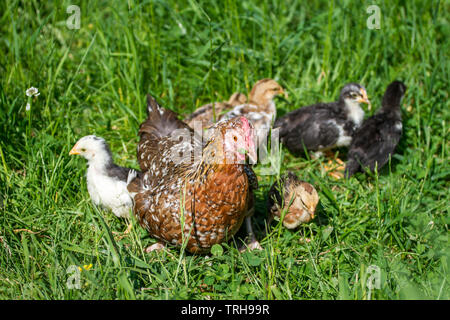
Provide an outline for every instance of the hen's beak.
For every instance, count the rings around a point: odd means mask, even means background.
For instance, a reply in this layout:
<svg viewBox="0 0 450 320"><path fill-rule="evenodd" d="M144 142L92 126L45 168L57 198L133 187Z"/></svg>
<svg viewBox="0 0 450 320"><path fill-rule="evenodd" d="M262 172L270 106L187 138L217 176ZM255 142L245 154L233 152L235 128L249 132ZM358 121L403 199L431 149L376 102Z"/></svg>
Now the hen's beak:
<svg viewBox="0 0 450 320"><path fill-rule="evenodd" d="M253 145L252 149L251 147L248 153L248 156L251 161L251 164L256 164L257 162L257 158L256 149Z"/></svg>
<svg viewBox="0 0 450 320"><path fill-rule="evenodd" d="M367 92L363 89L361 88L360 90L362 97L358 98L357 102L358 101L360 103L366 103L368 106L368 110L371 110L371 104L369 99L368 98Z"/></svg>
<svg viewBox="0 0 450 320"><path fill-rule="evenodd" d="M250 160L251 160L250 162L251 164L255 164L257 163L257 159L256 150L255 152L254 148L249 148L250 151L248 151L244 149L239 150L238 152L241 154L247 155Z"/></svg>
<svg viewBox="0 0 450 320"><path fill-rule="evenodd" d="M284 96L286 99L290 98L288 96L287 90L286 92L284 89L281 89L280 94L284 95Z"/></svg>
<svg viewBox="0 0 450 320"><path fill-rule="evenodd" d="M70 150L69 155L79 155L80 153L77 149L76 147L78 146L76 145Z"/></svg>

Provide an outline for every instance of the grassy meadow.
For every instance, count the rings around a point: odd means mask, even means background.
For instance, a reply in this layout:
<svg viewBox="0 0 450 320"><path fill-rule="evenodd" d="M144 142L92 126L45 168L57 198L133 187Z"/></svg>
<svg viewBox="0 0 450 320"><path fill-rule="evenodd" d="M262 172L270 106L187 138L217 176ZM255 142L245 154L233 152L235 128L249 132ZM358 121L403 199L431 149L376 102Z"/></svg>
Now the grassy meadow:
<svg viewBox="0 0 450 320"><path fill-rule="evenodd" d="M6 0L0 4L0 299L450 299L449 192L449 149L450 3L445 1L255 1L251 0L175 1L63 1L48 2ZM289 92L289 99L276 99L279 114L320 101L334 101L345 82L359 82L366 87L373 106L367 117L378 109L386 86L395 79L404 81L408 88L402 104L404 134L390 163L377 174L359 174L348 180L337 180L324 171L327 159L295 158L284 148L281 171L292 170L301 178L314 184L321 198L316 219L292 232L274 223L265 237L267 191L277 176L261 175L262 165L256 166L260 187L256 194L255 230L264 250L239 253L240 237L215 248L208 256L192 255L172 247L160 252L145 253L143 249L156 242L133 220L132 233L122 238L127 225L111 213L92 204L85 184L86 160L67 154L75 142L84 135L95 134L108 140L117 164L138 169L136 158L137 130L145 116L146 94L151 93L165 107L185 115L207 102L227 100L234 91L248 93L255 82L263 78L274 78ZM380 10L380 29L369 29L367 7L376 4ZM72 3L80 7L80 29L69 29L73 11L66 13ZM41 94L31 99L24 92L33 85ZM337 154L345 161L344 149Z"/></svg>

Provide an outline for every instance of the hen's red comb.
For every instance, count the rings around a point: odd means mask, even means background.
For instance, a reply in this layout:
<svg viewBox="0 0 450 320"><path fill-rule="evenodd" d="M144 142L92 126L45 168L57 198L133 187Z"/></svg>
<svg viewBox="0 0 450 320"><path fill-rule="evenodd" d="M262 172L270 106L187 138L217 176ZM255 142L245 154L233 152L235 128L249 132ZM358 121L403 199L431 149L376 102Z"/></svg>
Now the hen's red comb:
<svg viewBox="0 0 450 320"><path fill-rule="evenodd" d="M242 116L241 115L240 119L243 124L243 129L247 131L248 130L250 129L250 125L247 118L246 118Z"/></svg>

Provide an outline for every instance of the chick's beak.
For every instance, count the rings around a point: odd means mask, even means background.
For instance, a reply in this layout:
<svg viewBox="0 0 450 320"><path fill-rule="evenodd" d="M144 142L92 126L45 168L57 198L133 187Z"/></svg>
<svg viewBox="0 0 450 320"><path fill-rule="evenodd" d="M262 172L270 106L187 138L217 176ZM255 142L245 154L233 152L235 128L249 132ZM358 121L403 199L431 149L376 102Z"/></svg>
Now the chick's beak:
<svg viewBox="0 0 450 320"><path fill-rule="evenodd" d="M69 155L79 155L80 153L77 149L76 147L78 146L76 145L70 150Z"/></svg>
<svg viewBox="0 0 450 320"><path fill-rule="evenodd" d="M367 92L363 89L361 87L360 91L361 93L361 97L356 100L360 103L366 103L368 106L368 110L371 110L371 103L369 99L368 98Z"/></svg>

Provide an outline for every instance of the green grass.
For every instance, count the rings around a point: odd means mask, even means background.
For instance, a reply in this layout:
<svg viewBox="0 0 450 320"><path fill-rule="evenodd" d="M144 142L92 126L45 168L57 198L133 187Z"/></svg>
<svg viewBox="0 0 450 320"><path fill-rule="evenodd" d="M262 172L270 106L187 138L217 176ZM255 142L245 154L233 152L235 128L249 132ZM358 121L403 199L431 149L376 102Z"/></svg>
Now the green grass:
<svg viewBox="0 0 450 320"><path fill-rule="evenodd" d="M325 1L187 1L145 1L141 3L130 1L117 1L113 7L106 1L77 1L81 9L81 29L72 31L66 27L68 1L52 4L35 1L4 1L0 8L0 299L406 299L410 298L449 299L449 146L449 3L445 1L335 1L333 5ZM157 253L145 254L142 249L155 242L135 221L131 235L118 241L114 233L126 230L125 222L92 205L86 188L84 159L67 155L77 138L90 134L102 136L110 143L117 163L137 168L135 155L138 125L145 117L145 95L150 92L166 107L185 115L206 102L225 99L234 91L248 92L256 81L266 77L275 78L289 91L290 101L278 101L279 114L313 102L334 100L345 83L355 81L365 84L376 111L387 84L395 79L403 80L409 88L403 103L404 134L393 160L377 175L359 175L347 181L336 181L321 170L326 161L295 158L285 150L281 171L290 169L317 187L320 197L318 216L313 222L291 232L276 225L269 236L262 239L263 251L240 254L238 239L215 249L208 257L188 254L174 248ZM275 177L260 176L255 224L258 237L263 237L266 214L266 194ZM368 30L366 7L375 3L381 8L381 30ZM81 272L80 289L69 289L67 283L72 274L66 270L72 265L89 265L93 268ZM380 288L371 291L366 287L370 266L377 266L381 273ZM42 94L31 102L31 110L27 113L25 89L36 86Z"/></svg>

